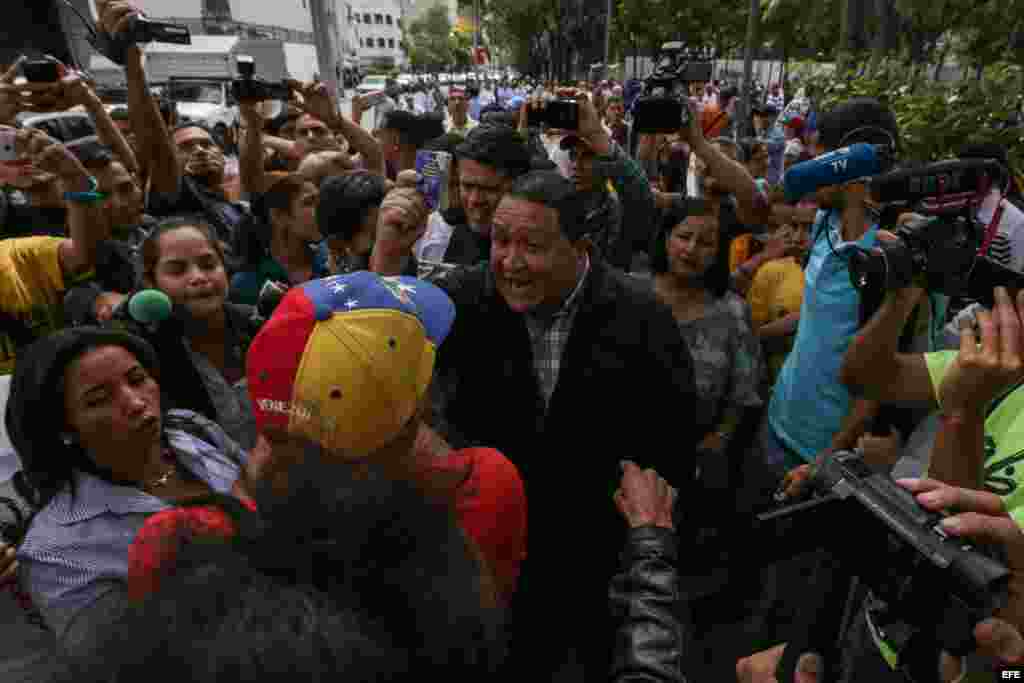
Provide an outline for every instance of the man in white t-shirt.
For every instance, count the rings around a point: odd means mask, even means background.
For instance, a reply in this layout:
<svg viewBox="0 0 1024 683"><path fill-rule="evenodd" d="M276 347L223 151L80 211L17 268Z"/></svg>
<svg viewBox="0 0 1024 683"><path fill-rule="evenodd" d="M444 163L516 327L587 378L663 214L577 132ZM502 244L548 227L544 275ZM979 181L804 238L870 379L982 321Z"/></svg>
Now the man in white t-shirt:
<svg viewBox="0 0 1024 683"><path fill-rule="evenodd" d="M1000 264L1019 272L1024 271L1024 213L1002 195L1003 187L995 187L983 201L977 212L977 219L986 230L998 215L998 224L996 236L991 243L987 255ZM968 146L960 150L959 157L963 159L988 159L996 161L1007 167L1008 161L1005 148L997 144L977 144Z"/></svg>

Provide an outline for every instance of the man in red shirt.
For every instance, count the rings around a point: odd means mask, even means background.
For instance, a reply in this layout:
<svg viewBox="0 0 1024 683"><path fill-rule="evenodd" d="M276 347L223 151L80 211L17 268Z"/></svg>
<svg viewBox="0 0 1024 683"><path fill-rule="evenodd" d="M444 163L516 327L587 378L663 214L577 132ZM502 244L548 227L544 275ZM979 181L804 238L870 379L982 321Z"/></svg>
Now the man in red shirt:
<svg viewBox="0 0 1024 683"><path fill-rule="evenodd" d="M416 480L427 492L449 496L462 529L475 546L503 604L512 598L525 552L526 513L524 489L518 470L503 455L491 448L472 448L452 452L424 445L420 434L426 412L436 350L447 335L455 316L454 304L441 289L422 281L406 277L383 277L365 271L307 282L289 292L253 341L247 359L248 386L261 435L247 466L251 478L282 467L274 461L274 434L302 437L318 443L341 465L375 464L391 476ZM177 544L152 542L196 533L229 536L233 528L204 508L181 508L154 515L140 532L131 564L129 590L137 598L153 590L176 558ZM253 509L242 484L234 492ZM399 207L383 203L382 215Z"/></svg>

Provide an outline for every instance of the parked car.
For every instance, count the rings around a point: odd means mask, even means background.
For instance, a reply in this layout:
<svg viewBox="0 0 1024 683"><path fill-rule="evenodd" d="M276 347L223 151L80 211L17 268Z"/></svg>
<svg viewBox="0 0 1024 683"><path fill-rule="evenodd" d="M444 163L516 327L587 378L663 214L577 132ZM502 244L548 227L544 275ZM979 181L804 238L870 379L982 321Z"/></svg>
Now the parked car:
<svg viewBox="0 0 1024 683"><path fill-rule="evenodd" d="M176 109L181 123L198 122L208 127L221 144L226 144L228 132L239 124L240 116L237 103L233 99L230 90L231 81L226 80L189 78L174 78L168 85L168 95L176 104Z"/></svg>
<svg viewBox="0 0 1024 683"><path fill-rule="evenodd" d="M381 91L386 89L388 77L384 75L367 75L356 88L359 94L368 94L374 92Z"/></svg>
<svg viewBox="0 0 1024 683"><path fill-rule="evenodd" d="M91 117L85 112L68 111L62 112L43 114L24 112L17 115L16 121L23 126L42 130L51 137L61 142L65 143L96 135L95 125Z"/></svg>

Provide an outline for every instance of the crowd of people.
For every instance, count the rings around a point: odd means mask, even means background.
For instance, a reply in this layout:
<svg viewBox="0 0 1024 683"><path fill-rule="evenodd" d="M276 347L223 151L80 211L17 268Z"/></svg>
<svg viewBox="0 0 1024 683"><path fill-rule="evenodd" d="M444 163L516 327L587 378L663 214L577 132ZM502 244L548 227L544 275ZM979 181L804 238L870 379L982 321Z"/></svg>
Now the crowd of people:
<svg viewBox="0 0 1024 683"><path fill-rule="evenodd" d="M2 532L0 670L5 681L133 681L153 673L190 681L488 679L574 681L774 681L788 643L799 658L796 681L831 683L806 634L816 623L802 608L826 559L819 551L778 559L753 518L806 496L813 471L849 450L942 518L944 534L1002 546L1011 578L1007 603L976 626L971 655L935 651L920 682L951 681L1024 661L1024 552L1019 435L1024 413L1024 298L997 287L992 308L909 287L866 298L850 280L850 253L894 239L861 179L786 198L778 186L791 166L859 142L885 146L898 158L900 126L884 103L859 97L822 112L789 103L775 84L741 121L734 88L692 84L689 123L666 135L638 132L632 109L643 88L638 81L425 84L355 100L349 117L323 84L291 82L292 100L279 110L245 100L234 150L150 92L140 47L126 49L127 107L107 107L84 74L65 68L54 83L26 82L16 62L0 76L0 135L14 151L0 162L0 368L10 385L4 422L11 447L0 456ZM869 590L850 594L842 680L904 681L900 649ZM1019 272L1024 243L1015 179L1009 174L974 206L990 259ZM86 110L96 126L95 140L63 142L21 122L23 113ZM442 202L428 200L416 160L426 150L452 157ZM97 0L101 30L117 35L137 11L129 1ZM579 125L570 131L536 123L553 99L574 102ZM1006 149L971 145L960 156L1007 161Z"/></svg>

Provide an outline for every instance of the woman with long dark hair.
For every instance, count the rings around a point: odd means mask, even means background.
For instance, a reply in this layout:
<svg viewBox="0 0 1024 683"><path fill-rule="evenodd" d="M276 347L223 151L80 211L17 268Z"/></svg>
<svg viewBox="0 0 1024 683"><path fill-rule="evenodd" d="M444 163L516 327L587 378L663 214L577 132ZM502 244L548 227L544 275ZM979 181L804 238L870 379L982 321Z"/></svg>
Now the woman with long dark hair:
<svg viewBox="0 0 1024 683"><path fill-rule="evenodd" d="M763 367L758 339L751 329L749 308L745 302L730 291L729 252L729 236L722 227L720 213L713 204L691 201L685 210L676 209L667 211L651 248L651 266L654 290L660 299L671 308L693 357L697 390L702 405L706 406L713 429L701 444L701 450L723 454L746 408L759 407L762 402L758 393Z"/></svg>
<svg viewBox="0 0 1024 683"><path fill-rule="evenodd" d="M62 330L35 343L19 360L13 377L5 422L23 468L22 493L38 510L19 549L20 579L49 626L68 646L87 638L118 614L125 604L129 543L149 515L190 499L234 490L246 454L214 423L186 410L164 414L160 396L158 359L152 347L140 338L119 331L89 327Z"/></svg>
<svg viewBox="0 0 1024 683"><path fill-rule="evenodd" d="M262 321L253 306L227 302L228 282L224 251L209 226L200 219L185 217L161 222L140 246L142 269L141 287L160 290L169 298L174 308L171 316L156 326L130 325L132 331L143 335L154 346L167 373L163 394L168 407L189 409L216 421L236 441L250 449L255 442L256 428L244 384L246 352Z"/></svg>

